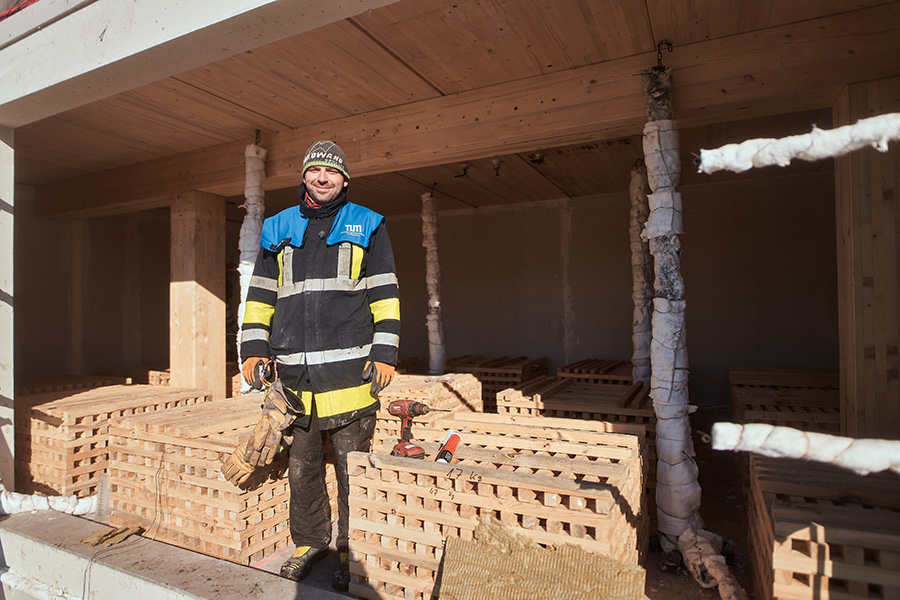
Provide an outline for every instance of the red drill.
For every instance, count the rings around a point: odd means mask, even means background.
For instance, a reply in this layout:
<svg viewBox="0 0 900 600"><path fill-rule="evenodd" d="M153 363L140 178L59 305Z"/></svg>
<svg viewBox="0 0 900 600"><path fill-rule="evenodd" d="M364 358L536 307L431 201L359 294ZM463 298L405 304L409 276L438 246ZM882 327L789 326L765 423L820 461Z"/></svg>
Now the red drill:
<svg viewBox="0 0 900 600"><path fill-rule="evenodd" d="M388 407L388 412L393 415L401 418L401 432L400 441L394 447L391 454L397 456L420 459L424 459L425 453L424 449L412 443L411 426L413 417L425 415L433 410L423 403L416 401L407 399L405 400L396 400L391 402Z"/></svg>

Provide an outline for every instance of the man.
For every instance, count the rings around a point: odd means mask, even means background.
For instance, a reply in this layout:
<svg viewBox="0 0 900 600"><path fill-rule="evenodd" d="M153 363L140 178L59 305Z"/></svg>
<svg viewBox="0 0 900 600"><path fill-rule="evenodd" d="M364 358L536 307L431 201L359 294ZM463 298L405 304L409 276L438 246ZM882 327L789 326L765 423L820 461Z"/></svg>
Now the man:
<svg viewBox="0 0 900 600"><path fill-rule="evenodd" d="M241 343L242 371L245 380L258 386L261 361L271 356L288 404L274 411L276 425L268 427L269 441L282 430L286 442L289 438L290 529L296 552L281 566L281 575L296 581L305 578L315 561L326 556L332 535L329 505L324 476L322 448L326 433L330 434L334 450L338 488L338 529L336 542L343 568L335 574L334 587L345 591L348 586L348 452L369 450L379 404L376 394L392 381L399 345L399 292L391 244L381 215L348 201L349 173L344 151L332 141L316 141L305 154L298 204L264 221L260 242L261 248L247 295Z"/></svg>

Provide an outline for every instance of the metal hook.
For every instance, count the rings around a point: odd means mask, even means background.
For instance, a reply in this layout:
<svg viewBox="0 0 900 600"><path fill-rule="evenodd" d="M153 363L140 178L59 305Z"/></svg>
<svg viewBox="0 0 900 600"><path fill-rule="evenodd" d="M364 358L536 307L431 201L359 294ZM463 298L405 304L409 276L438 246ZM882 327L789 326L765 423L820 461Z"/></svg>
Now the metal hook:
<svg viewBox="0 0 900 600"><path fill-rule="evenodd" d="M455 175L454 178L463 178L467 177L467 173L469 166L466 162L461 165L462 169L462 173L458 175Z"/></svg>
<svg viewBox="0 0 900 600"><path fill-rule="evenodd" d="M657 69L663 69L662 60L662 46L665 45L668 52L673 52L673 45L670 41L666 40L661 40L657 45Z"/></svg>

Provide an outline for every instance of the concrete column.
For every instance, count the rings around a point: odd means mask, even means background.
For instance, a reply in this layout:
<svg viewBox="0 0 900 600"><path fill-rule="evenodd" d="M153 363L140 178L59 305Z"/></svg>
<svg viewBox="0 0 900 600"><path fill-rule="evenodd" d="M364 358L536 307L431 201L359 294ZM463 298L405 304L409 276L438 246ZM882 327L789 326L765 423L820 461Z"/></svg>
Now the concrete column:
<svg viewBox="0 0 900 600"><path fill-rule="evenodd" d="M900 147L894 141L886 154L866 147L835 159L839 331L840 339L840 382L842 433L851 437L889 439L900 439L900 310L900 162ZM853 84L844 89L833 108L835 126L851 125L860 119L900 111L900 77Z"/></svg>
<svg viewBox="0 0 900 600"><path fill-rule="evenodd" d="M14 390L14 320L13 305L14 289L13 285L14 257L13 253L14 219L14 161L13 130L0 126L0 479L5 487L10 490L14 489L14 412L13 408Z"/></svg>
<svg viewBox="0 0 900 600"><path fill-rule="evenodd" d="M171 207L170 346L171 386L211 390L214 399L226 397L225 334L225 202L223 198L200 192L190 192L176 196Z"/></svg>

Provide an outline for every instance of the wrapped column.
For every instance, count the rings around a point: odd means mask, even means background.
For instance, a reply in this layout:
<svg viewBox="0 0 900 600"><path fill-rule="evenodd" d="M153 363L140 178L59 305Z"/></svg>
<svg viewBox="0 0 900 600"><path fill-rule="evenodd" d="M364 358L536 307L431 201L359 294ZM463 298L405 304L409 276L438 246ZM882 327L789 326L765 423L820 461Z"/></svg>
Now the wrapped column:
<svg viewBox="0 0 900 600"><path fill-rule="evenodd" d="M440 290L441 277L438 250L437 202L432 193L422 194L422 223L423 245L426 251L426 285L428 297L428 311L426 316L429 350L429 374L435 375L444 374L446 362L446 354L442 324Z"/></svg>
<svg viewBox="0 0 900 600"><path fill-rule="evenodd" d="M651 337L651 318L653 291L651 283L653 279L653 267L648 243L640 237L643 225L647 220L650 213L647 195L648 184L646 167L636 166L632 169L629 190L631 200L630 223L629 227L633 281L632 299L634 307L633 312L633 328L632 332L633 348L632 363L633 367L632 376L635 381L649 382L651 371L650 355Z"/></svg>
<svg viewBox="0 0 900 600"><path fill-rule="evenodd" d="M245 149L245 201L241 206L246 212L240 231L239 238L240 264L238 268L240 275L240 301L237 317L238 326L237 339L237 351L240 358L241 329L245 310L246 297L259 249L259 244L265 213L264 193L266 180L265 165L267 150L256 144L250 144ZM250 389L248 382L242 380L241 392L247 393Z"/></svg>
<svg viewBox="0 0 900 600"><path fill-rule="evenodd" d="M703 525L698 513L701 497L690 427L689 415L695 408L688 403L688 362L686 344L684 286L680 271L680 247L679 234L683 233L680 194L674 190L680 181L680 164L677 123L673 120L670 99L670 69L658 66L643 73L648 119L644 129L643 144L648 182L651 192L648 197L650 212L642 237L649 242L649 249L654 261L654 289L651 352L651 396L657 418L658 463L657 468L657 504L660 541L667 552L677 551L677 538L687 529L700 530Z"/></svg>

